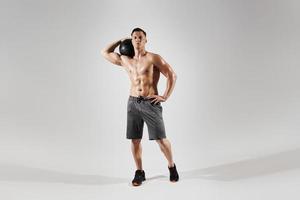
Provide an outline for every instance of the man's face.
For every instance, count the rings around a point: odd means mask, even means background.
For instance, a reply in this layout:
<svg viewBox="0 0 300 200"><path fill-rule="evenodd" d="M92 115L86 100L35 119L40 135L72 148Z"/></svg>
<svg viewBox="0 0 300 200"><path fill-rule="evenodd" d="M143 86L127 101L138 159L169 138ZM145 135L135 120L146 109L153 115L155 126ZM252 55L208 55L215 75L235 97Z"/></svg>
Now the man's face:
<svg viewBox="0 0 300 200"><path fill-rule="evenodd" d="M133 31L132 38L132 43L134 47L134 48L139 49L141 49L145 47L145 44L147 41L146 37L142 31L135 31L134 33Z"/></svg>

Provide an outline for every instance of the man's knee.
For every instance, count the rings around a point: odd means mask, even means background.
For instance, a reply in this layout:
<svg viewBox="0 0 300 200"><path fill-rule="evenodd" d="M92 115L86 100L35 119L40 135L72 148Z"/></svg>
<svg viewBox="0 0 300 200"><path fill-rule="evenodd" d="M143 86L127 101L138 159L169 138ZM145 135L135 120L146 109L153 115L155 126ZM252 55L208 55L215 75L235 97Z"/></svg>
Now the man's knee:
<svg viewBox="0 0 300 200"><path fill-rule="evenodd" d="M133 139L131 140L133 145L139 145L141 141L141 139Z"/></svg>
<svg viewBox="0 0 300 200"><path fill-rule="evenodd" d="M156 141L159 145L161 147L165 147L167 144L167 139L165 138L161 139L157 139Z"/></svg>

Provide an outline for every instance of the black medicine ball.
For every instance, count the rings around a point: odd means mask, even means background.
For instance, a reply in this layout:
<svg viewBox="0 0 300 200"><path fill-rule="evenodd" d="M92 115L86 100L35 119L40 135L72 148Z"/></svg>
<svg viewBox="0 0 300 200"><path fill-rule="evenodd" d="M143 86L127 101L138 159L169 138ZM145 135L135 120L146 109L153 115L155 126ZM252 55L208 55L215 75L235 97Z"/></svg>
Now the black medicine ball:
<svg viewBox="0 0 300 200"><path fill-rule="evenodd" d="M134 52L134 47L133 47L131 39L125 39L119 46L119 51L121 55L123 55L128 56L132 58L133 57L135 53Z"/></svg>

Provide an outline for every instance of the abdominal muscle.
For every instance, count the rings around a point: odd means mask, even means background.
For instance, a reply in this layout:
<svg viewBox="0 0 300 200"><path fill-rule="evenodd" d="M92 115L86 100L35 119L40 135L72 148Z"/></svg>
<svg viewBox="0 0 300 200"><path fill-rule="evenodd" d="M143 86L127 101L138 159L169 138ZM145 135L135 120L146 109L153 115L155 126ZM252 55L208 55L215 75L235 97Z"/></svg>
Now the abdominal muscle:
<svg viewBox="0 0 300 200"><path fill-rule="evenodd" d="M160 72L156 70L149 70L149 71L143 74L139 75L136 73L129 73L130 78L131 82L130 95L133 96L137 97L140 96L144 96L158 95L157 85L159 78L159 74Z"/></svg>

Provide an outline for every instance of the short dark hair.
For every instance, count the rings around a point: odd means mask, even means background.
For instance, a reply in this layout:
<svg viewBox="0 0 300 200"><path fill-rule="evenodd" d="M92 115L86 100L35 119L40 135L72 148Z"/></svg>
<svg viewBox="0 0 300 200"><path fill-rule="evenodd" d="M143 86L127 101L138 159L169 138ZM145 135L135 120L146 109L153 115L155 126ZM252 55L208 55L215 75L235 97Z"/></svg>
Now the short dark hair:
<svg viewBox="0 0 300 200"><path fill-rule="evenodd" d="M133 33L137 31L138 32L139 31L143 32L146 37L146 32L142 29L138 27L136 28L134 28L131 33L131 37Z"/></svg>

